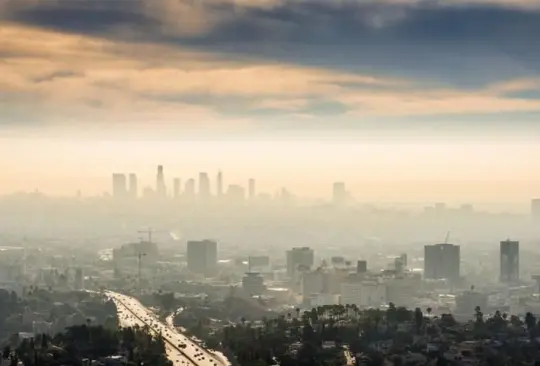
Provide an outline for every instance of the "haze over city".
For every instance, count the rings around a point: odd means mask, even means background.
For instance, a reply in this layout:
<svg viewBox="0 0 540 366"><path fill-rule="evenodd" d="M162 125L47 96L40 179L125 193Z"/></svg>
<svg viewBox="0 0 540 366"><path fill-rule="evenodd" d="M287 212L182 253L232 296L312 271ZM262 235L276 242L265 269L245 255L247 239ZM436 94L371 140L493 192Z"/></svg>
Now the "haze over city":
<svg viewBox="0 0 540 366"><path fill-rule="evenodd" d="M529 0L0 0L0 366L105 366L114 365L189 366L540 365L540 86L540 1Z"/></svg>

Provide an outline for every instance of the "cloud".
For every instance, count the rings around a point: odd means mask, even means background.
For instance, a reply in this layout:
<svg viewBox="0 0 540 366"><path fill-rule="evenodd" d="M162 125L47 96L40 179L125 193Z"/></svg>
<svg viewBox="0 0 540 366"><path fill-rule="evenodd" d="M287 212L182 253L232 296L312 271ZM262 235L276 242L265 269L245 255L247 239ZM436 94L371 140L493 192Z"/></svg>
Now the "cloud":
<svg viewBox="0 0 540 366"><path fill-rule="evenodd" d="M435 82L452 84L457 87L476 87L489 84L498 79L524 78L540 72L540 44L536 38L540 31L540 3L536 0L436 0L432 1L410 0L347 0L343 1L301 0L262 0L258 1L238 0L41 0L0 0L4 6L4 18L15 22L115 40L139 42L166 43L180 47L188 46L206 52L220 52L232 57L247 57L308 66L330 68L355 73L426 79Z"/></svg>
<svg viewBox="0 0 540 366"><path fill-rule="evenodd" d="M70 70L57 70L55 71L50 73L44 74L41 76L34 78L34 82L39 83L45 82L52 81L56 79L63 78L82 77L84 76L84 72L77 72Z"/></svg>
<svg viewBox="0 0 540 366"><path fill-rule="evenodd" d="M501 1L456 1L449 3L405 0L383 1L315 1L293 0L244 1L136 0L0 1L4 22L0 28L0 102L4 110L20 119L45 119L49 121L152 121L156 123L245 125L258 120L281 119L309 121L328 117L355 120L389 118L460 116L503 113L540 113L540 97L524 97L521 93L537 90L540 48L534 37L540 33L540 14L532 1L505 3ZM31 101L34 112L22 111Z"/></svg>

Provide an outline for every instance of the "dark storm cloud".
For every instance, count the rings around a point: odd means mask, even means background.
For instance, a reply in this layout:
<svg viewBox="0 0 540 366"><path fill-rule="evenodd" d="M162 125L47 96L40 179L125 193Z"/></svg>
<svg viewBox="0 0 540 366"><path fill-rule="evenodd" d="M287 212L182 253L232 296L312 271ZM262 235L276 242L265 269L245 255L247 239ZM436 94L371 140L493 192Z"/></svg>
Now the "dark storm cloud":
<svg viewBox="0 0 540 366"><path fill-rule="evenodd" d="M115 37L111 29L123 25L151 27L151 20L146 17L142 11L141 4L139 0L121 1L83 0L75 0L73 1L62 1L54 2L44 1L25 6L9 7L5 11L4 18L21 23L77 33L92 34ZM22 0L20 4L24 4L26 0Z"/></svg>
<svg viewBox="0 0 540 366"><path fill-rule="evenodd" d="M526 76L540 73L540 11L490 6L397 5L379 5L349 2L341 6L334 6L329 3L289 2L280 7L268 10L257 9L246 12L240 17L215 29L210 33L189 42L193 45L209 47L232 53L238 52L317 66L327 66L354 71L390 74L412 77L427 77L445 82L454 82L463 86L476 86L493 80Z"/></svg>
<svg viewBox="0 0 540 366"><path fill-rule="evenodd" d="M343 2L290 0L277 3L272 7L246 7L241 10L227 2L207 4L205 11L216 16L219 21L198 34L169 31L163 33L164 25L160 17L144 9L142 0L124 1L62 1L57 5L44 4L12 12L9 18L14 21L71 32L89 34L132 41L148 40L192 47L210 51L244 55L258 58L334 68L358 72L410 77L474 87L497 80L540 74L540 10L523 7L480 4L460 4L450 1L426 1L404 4L376 1L347 1ZM172 9L169 17L175 17ZM180 16L176 22L183 23Z"/></svg>

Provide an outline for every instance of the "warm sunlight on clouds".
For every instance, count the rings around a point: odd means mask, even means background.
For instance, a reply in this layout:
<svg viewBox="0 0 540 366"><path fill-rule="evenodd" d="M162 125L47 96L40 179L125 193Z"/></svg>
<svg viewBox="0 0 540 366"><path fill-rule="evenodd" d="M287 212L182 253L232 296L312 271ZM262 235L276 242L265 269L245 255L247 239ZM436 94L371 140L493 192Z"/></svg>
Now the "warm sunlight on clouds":
<svg viewBox="0 0 540 366"><path fill-rule="evenodd" d="M341 71L248 59L225 59L221 56L166 45L117 42L86 36L65 34L12 25L2 27L0 34L0 52L6 56L0 67L1 74L0 87L12 105L32 101L37 113L27 117L41 120L45 111L47 121L51 123L91 120L120 121L140 121L192 123L245 123L247 118L256 118L257 111L266 109L279 110L285 115L309 114L309 105L315 101L337 103L343 106L345 114L355 116L397 116L540 111L540 100L504 98L505 92L528 90L537 84L532 80L517 80L477 90L463 91L453 89L427 88L410 80L377 77ZM215 106L217 97L231 110L235 110L236 119L226 116Z"/></svg>

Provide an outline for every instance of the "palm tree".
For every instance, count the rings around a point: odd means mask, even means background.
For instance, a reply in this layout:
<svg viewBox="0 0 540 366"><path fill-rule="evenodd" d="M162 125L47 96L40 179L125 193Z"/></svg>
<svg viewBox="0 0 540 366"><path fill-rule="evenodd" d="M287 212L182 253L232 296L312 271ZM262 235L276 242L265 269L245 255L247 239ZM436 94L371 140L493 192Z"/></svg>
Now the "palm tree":
<svg viewBox="0 0 540 366"><path fill-rule="evenodd" d="M475 309L475 319L477 323L483 323L483 314L480 307L478 306L476 306Z"/></svg>
<svg viewBox="0 0 540 366"><path fill-rule="evenodd" d="M419 334L423 324L424 318L423 319L423 314L420 308L417 307L415 310L415 314L414 315L416 327L418 334Z"/></svg>
<svg viewBox="0 0 540 366"><path fill-rule="evenodd" d="M536 325L536 319L532 313L531 312L527 312L525 318L525 323L529 331L532 331Z"/></svg>

